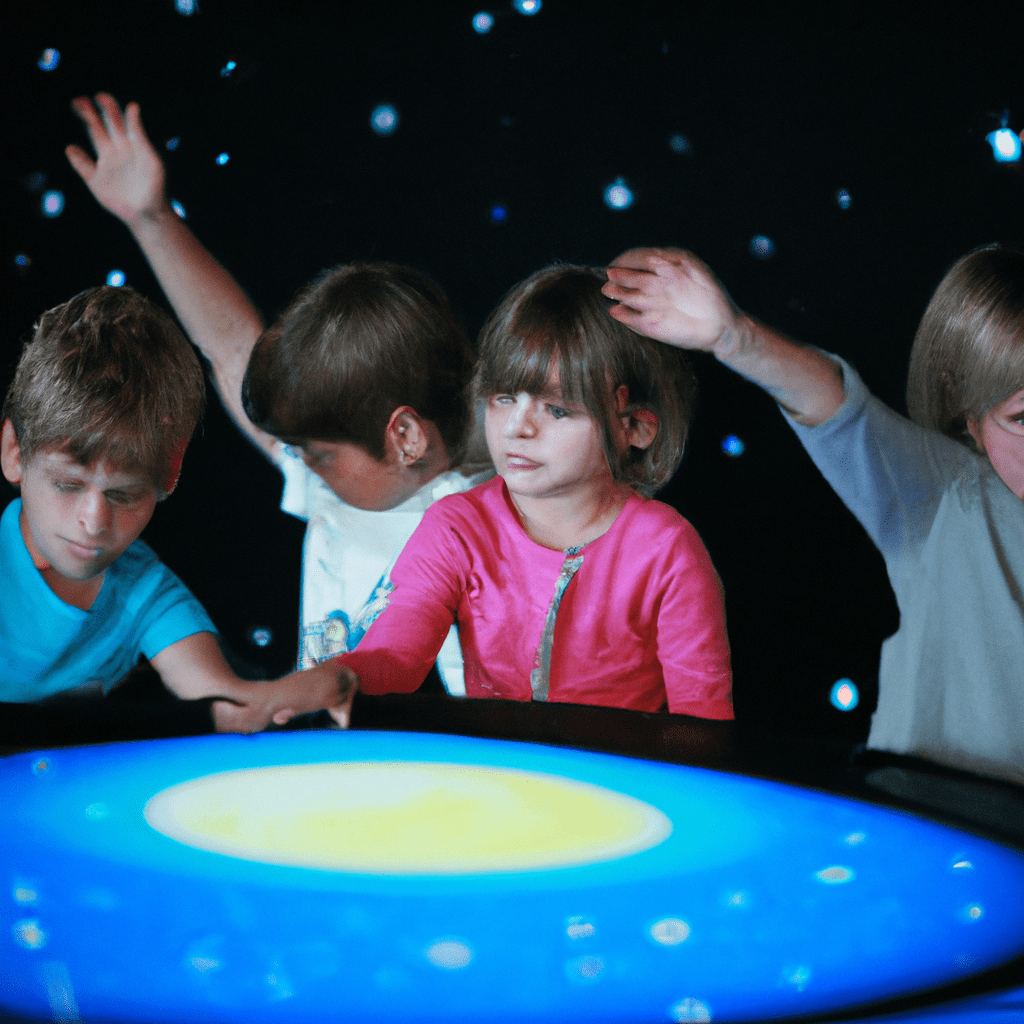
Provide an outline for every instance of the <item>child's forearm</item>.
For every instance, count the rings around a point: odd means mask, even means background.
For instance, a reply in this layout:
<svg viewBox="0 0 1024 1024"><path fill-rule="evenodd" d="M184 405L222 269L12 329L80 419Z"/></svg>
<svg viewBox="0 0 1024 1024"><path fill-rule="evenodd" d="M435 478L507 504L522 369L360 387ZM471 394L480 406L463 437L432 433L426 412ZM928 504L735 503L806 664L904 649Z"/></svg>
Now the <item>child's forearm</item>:
<svg viewBox="0 0 1024 1024"><path fill-rule="evenodd" d="M214 635L204 632L187 637L169 646L151 659L165 686L179 698L187 700L213 699L215 718L219 731L257 731L272 722L283 724L296 715L326 709L348 708L355 686L355 676L338 662L332 661L271 681L252 682L238 678L225 660Z"/></svg>
<svg viewBox="0 0 1024 1024"><path fill-rule="evenodd" d="M740 314L732 327L726 330L711 350L718 360L765 389L794 420L806 426L815 426L831 418L841 406L845 396L841 369L834 361L820 351L796 343L746 315Z"/></svg>
<svg viewBox="0 0 1024 1024"><path fill-rule="evenodd" d="M239 426L262 447L269 450L277 442L251 424L241 404L241 386L251 352L263 329L261 317L238 283L204 246L166 203L162 208L147 212L126 223L150 265L167 298L190 338L210 362L220 398Z"/></svg>

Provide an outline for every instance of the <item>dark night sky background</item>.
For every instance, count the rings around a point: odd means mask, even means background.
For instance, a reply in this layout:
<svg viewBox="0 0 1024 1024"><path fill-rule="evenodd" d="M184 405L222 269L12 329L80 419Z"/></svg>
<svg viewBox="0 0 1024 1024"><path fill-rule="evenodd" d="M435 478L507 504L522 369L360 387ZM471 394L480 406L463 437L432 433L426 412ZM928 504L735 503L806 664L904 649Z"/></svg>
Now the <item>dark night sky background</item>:
<svg viewBox="0 0 1024 1024"><path fill-rule="evenodd" d="M153 141L181 140L166 156L170 195L184 205L192 229L236 276L269 318L320 268L362 257L406 262L428 272L445 288L472 335L507 287L552 259L601 264L635 244L674 244L692 248L714 268L740 305L773 325L852 359L875 391L899 409L913 331L931 291L954 258L981 243L1024 240L1024 176L1017 165L996 165L984 137L1008 116L1011 128L1024 128L1021 4L926 4L872 14L854 4L758 5L550 0L531 18L502 3L279 3L201 0L198 15L182 17L171 0L7 3L1 14L5 106L2 376L5 387L36 315L121 268L132 286L160 301L160 290L124 228L96 205L63 157L63 145L85 138L67 103L72 96L104 90L140 102ZM879 557L805 456L770 400L709 360L700 360L701 401L689 455L663 496L698 526L726 585L738 716L774 732L862 738L873 705L879 643L898 621ZM187 454L182 486L159 510L145 536L203 600L235 652L255 665L279 673L291 664L296 632L301 526L278 512L278 475L234 431L213 399L203 430ZM828 690L843 675L862 687L862 705L846 715L829 707ZM399 128L386 138L370 131L370 111L384 101L398 109ZM602 191L621 176L637 197L628 211L605 207ZM45 219L36 174L67 197L61 217ZM757 260L748 247L756 234L773 239L775 256ZM743 457L728 459L719 444L731 432L747 443ZM46 46L63 55L57 70L43 73L35 64ZM496 15L493 30L479 36L470 23L479 9ZM262 650L249 639L254 626L270 627L275 640ZM491 222L495 203L508 209L505 223ZM685 154L668 143L678 133L690 142ZM839 188L852 197L848 210L836 203Z"/></svg>

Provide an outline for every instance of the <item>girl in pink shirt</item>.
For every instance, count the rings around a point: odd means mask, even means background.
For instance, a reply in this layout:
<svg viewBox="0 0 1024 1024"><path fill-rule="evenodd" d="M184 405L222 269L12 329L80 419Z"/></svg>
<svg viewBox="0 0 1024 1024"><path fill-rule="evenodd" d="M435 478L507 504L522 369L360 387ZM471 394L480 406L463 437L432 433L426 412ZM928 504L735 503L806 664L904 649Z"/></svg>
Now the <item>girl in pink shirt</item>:
<svg viewBox="0 0 1024 1024"><path fill-rule="evenodd" d="M437 501L428 511L378 592L380 613L357 648L339 658L357 673L364 693L409 692L419 687L453 621L458 624L465 662L466 696L582 703L732 719L730 663L720 582L696 530L673 509L647 497L670 479L681 459L694 397L694 380L681 353L635 334L611 318L601 291L605 272L587 267L558 266L537 272L510 292L485 324L473 391L485 408L486 441L499 476L485 485Z"/></svg>

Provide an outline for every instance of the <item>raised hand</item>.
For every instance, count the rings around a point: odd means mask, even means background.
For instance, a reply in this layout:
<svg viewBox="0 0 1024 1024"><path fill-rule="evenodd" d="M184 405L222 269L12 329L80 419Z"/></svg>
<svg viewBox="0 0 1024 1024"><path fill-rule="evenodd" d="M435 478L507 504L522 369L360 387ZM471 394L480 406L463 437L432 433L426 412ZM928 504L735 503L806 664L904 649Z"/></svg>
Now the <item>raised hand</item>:
<svg viewBox="0 0 1024 1024"><path fill-rule="evenodd" d="M638 333L681 348L711 350L732 331L740 315L710 269L693 254L674 248L639 248L622 253L607 269L608 281L602 288L604 295L619 302L609 310L612 316Z"/></svg>
<svg viewBox="0 0 1024 1024"><path fill-rule="evenodd" d="M98 93L94 102L84 96L72 100L72 107L84 124L96 155L95 161L78 145L68 145L65 150L68 160L101 205L131 227L144 217L153 216L167 209L163 163L145 133L137 103L129 103L123 113L116 99L108 94Z"/></svg>

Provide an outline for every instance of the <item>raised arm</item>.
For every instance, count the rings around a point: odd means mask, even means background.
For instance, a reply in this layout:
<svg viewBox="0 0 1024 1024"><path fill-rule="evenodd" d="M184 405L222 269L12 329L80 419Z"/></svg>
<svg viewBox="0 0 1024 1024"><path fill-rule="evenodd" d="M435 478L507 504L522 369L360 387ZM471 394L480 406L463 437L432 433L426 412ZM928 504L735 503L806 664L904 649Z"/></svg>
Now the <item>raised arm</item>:
<svg viewBox="0 0 1024 1024"><path fill-rule="evenodd" d="M187 334L210 361L220 397L238 425L259 447L271 455L279 442L251 424L241 405L241 384L253 346L263 330L263 320L236 281L204 247L172 209L166 195L164 165L143 129L138 103L129 103L123 112L112 95L98 94L94 103L87 98L76 98L71 105L85 126L97 158L90 157L80 146L70 145L65 150L68 159L99 203L126 225L141 248Z"/></svg>
<svg viewBox="0 0 1024 1024"><path fill-rule="evenodd" d="M617 301L609 313L636 332L677 347L708 352L729 367L765 388L798 423L813 427L832 417L844 400L841 370L828 356L786 338L738 310L708 267L690 252L668 248L629 249L608 266L608 281L602 289L606 296Z"/></svg>

